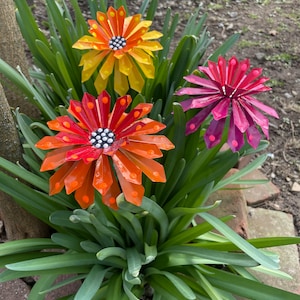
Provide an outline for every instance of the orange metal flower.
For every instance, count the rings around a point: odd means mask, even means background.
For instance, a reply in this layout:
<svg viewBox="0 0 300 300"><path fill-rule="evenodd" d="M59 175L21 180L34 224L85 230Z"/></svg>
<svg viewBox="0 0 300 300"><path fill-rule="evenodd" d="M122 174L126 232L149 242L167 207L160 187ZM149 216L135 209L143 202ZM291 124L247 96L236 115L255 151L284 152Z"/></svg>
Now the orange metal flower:
<svg viewBox="0 0 300 300"><path fill-rule="evenodd" d="M83 55L80 64L83 68L82 75L82 82L88 80L95 71L99 65L101 66L95 82L96 89L99 93L105 90L109 76L114 72L114 90L120 95L125 95L129 88L129 86L140 93L144 85L144 80L142 74L148 78L154 78L155 71L152 58L153 56L152 51L162 50L162 46L158 41L150 41L158 38L163 35L156 31L148 31L152 23L151 21L141 21L141 15L137 14L130 17L126 17L126 12L123 5L117 10L110 6L106 14L102 12L97 12L97 20L88 20L90 27L89 31L92 36L85 35L74 44L73 48L84 50L92 49Z"/></svg>
<svg viewBox="0 0 300 300"><path fill-rule="evenodd" d="M162 157L162 150L169 150L175 147L164 135L149 135L155 133L165 128L164 124L145 117L152 109L152 104L146 103L139 104L128 113L124 113L131 102L131 97L127 95L117 99L112 111L110 113L110 95L105 90L96 98L86 92L83 97L82 102L71 100L68 112L80 122L76 122L70 116L61 116L47 123L49 128L60 132L54 136L45 136L35 146L43 150L56 149L47 153L41 167L41 172L58 168L56 172L50 177L50 195L58 194L65 187L67 195L75 191L75 198L82 208L86 208L94 202L94 188L100 193L105 204L116 209L116 198L122 191L127 201L139 206L145 191L142 185L142 172L154 182L165 182L166 178L163 166L153 159Z"/></svg>

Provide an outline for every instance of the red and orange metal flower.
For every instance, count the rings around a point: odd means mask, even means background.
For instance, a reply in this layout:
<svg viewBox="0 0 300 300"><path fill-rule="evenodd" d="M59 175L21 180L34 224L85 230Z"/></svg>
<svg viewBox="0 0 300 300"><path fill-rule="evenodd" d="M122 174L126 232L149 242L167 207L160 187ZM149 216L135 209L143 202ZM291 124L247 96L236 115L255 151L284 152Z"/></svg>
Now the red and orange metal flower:
<svg viewBox="0 0 300 300"><path fill-rule="evenodd" d="M152 104L142 102L129 112L125 112L131 102L131 98L128 94L117 99L112 111L110 113L110 96L105 90L96 98L86 92L83 97L82 102L71 100L68 111L78 122L74 121L71 116L61 116L47 123L49 128L60 132L54 136L45 136L35 146L43 150L56 149L47 153L41 166L41 171L57 169L50 179L50 195L58 194L65 187L67 195L75 191L75 198L82 208L86 208L94 202L94 196L95 188L102 196L103 203L117 210L116 198L122 191L127 201L139 206L145 191L142 185L142 172L154 182L166 182L164 167L154 159L164 156L160 150L169 150L175 147L166 136L160 135L151 135L164 129L165 125L157 121L144 117L152 110Z"/></svg>
<svg viewBox="0 0 300 300"><path fill-rule="evenodd" d="M136 91L141 92L145 82L143 75L147 78L154 78L155 72L153 61L153 55L152 51L157 51L162 49L161 43L152 40L160 38L162 34L156 31L148 31L153 21L145 20L141 21L141 15L137 14L126 18L126 11L122 5L119 9L109 8L106 14L102 12L97 12L97 20L88 20L90 27L89 32L91 36L86 35L79 39L72 47L81 50L91 49L83 55L80 64L83 68L82 77L83 82L89 79L100 65L100 68L95 81L95 86L98 93L106 89L107 82L111 74L114 74L114 90L120 95L125 95L129 88L129 86Z"/></svg>

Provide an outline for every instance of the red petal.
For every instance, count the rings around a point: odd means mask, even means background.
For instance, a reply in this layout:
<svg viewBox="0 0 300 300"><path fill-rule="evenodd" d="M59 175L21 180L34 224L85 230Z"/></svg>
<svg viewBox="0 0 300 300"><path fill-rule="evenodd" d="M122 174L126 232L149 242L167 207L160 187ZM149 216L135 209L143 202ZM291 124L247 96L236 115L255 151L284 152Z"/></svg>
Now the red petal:
<svg viewBox="0 0 300 300"><path fill-rule="evenodd" d="M117 168L122 175L124 179L132 183L140 185L142 182L142 173L140 169L126 156L120 151L118 151L112 156L115 168Z"/></svg>
<svg viewBox="0 0 300 300"><path fill-rule="evenodd" d="M100 121L97 114L95 97L87 93L84 93L84 95L82 99L82 105L84 109L85 113L87 117L88 122L93 131L99 128L100 126Z"/></svg>
<svg viewBox="0 0 300 300"><path fill-rule="evenodd" d="M86 163L88 163L97 159L98 159L101 154L103 150L95 148L89 145L90 146L79 147L75 149L71 150L66 153L66 160L69 161L73 161L82 160Z"/></svg>
<svg viewBox="0 0 300 300"><path fill-rule="evenodd" d="M59 117L58 117L54 120L47 122L48 127L53 130L58 131L66 132L69 133L73 133L84 136L88 133L84 130L69 117L67 116L61 116Z"/></svg>
<svg viewBox="0 0 300 300"><path fill-rule="evenodd" d="M143 120L144 126L140 127L137 131L132 134L133 135L147 134L151 134L156 133L162 130L167 126L157 121L152 121L154 120L144 118Z"/></svg>
<svg viewBox="0 0 300 300"><path fill-rule="evenodd" d="M74 162L71 169L65 178L64 183L65 183L66 193L69 194L81 187L84 183L86 179L87 172L88 172L91 166L91 163L87 164L82 161Z"/></svg>
<svg viewBox="0 0 300 300"><path fill-rule="evenodd" d="M132 100L131 96L127 95L126 96L120 97L117 99L110 117L109 124L109 128L113 129L112 130L116 128L116 126L120 120L127 107L128 107Z"/></svg>
<svg viewBox="0 0 300 300"><path fill-rule="evenodd" d="M76 134L67 133L63 132L60 132L55 136L58 141L61 141L65 143L65 146L74 145L81 145L90 144L89 139L87 135L81 136Z"/></svg>
<svg viewBox="0 0 300 300"><path fill-rule="evenodd" d="M105 195L111 187L113 183L113 176L108 158L106 155L101 155L97 161L96 163L95 172L93 180L93 186L98 190L100 194Z"/></svg>
<svg viewBox="0 0 300 300"><path fill-rule="evenodd" d="M102 128L107 128L108 126L108 117L110 113L110 95L105 91L104 91L97 97L96 102L96 106L98 118L101 122L100 123Z"/></svg>

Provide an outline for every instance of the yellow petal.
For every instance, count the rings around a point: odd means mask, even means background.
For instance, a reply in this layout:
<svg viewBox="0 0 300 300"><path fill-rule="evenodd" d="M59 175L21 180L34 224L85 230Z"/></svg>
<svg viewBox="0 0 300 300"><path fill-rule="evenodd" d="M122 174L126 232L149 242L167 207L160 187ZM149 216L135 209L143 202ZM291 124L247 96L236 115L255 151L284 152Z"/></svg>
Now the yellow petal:
<svg viewBox="0 0 300 300"><path fill-rule="evenodd" d="M91 49L95 48L93 46L94 43L99 43L99 40L94 37L85 35L85 36L82 37L72 45L72 48L83 50L86 49Z"/></svg>
<svg viewBox="0 0 300 300"><path fill-rule="evenodd" d="M127 55L125 55L118 61L119 65L119 71L127 76L128 76L132 69L132 63L130 57Z"/></svg>
<svg viewBox="0 0 300 300"><path fill-rule="evenodd" d="M111 52L105 61L100 70L100 74L104 80L106 79L112 74L114 66L115 59L113 53L114 52Z"/></svg>
<svg viewBox="0 0 300 300"><path fill-rule="evenodd" d="M157 39L163 36L163 34L162 33L155 30L151 31L150 31L146 33L142 36L143 40L148 40Z"/></svg>
<svg viewBox="0 0 300 300"><path fill-rule="evenodd" d="M121 96L125 95L127 92L129 88L127 76L121 73L118 66L119 62L117 60L114 72L114 90Z"/></svg>
<svg viewBox="0 0 300 300"><path fill-rule="evenodd" d="M143 41L136 47L138 48L150 51L158 51L163 49L162 45L159 42L155 41Z"/></svg>
<svg viewBox="0 0 300 300"><path fill-rule="evenodd" d="M152 59L151 58L146 52L141 49L137 48L135 48L131 50L133 51L129 51L128 54L129 54L138 62L136 63L150 64L152 63Z"/></svg>
<svg viewBox="0 0 300 300"><path fill-rule="evenodd" d="M94 83L94 85L96 89L98 94L99 94L104 90L105 90L107 85L108 79L109 78L103 79L102 77L99 72Z"/></svg>
<svg viewBox="0 0 300 300"><path fill-rule="evenodd" d="M149 65L150 64L143 64L139 63L138 65L144 74L146 78L148 78L153 79L155 75L155 68L153 64L153 63Z"/></svg>
<svg viewBox="0 0 300 300"><path fill-rule="evenodd" d="M142 90L145 82L140 72L137 67L133 64L132 72L131 72L128 77L129 80L129 84L131 88L140 93Z"/></svg>

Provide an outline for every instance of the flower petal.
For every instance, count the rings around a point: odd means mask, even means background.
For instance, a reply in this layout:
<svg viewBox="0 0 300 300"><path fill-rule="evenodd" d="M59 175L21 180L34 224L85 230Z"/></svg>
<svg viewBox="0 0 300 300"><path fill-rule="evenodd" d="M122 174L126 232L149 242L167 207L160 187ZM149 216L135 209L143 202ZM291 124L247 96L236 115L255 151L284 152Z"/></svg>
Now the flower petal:
<svg viewBox="0 0 300 300"><path fill-rule="evenodd" d="M115 61L114 80L114 89L118 95L122 96L126 94L126 93L129 89L129 86L127 76L120 72L118 66L117 68L118 62L119 61Z"/></svg>
<svg viewBox="0 0 300 300"><path fill-rule="evenodd" d="M98 159L98 158L102 153L103 149L98 149L90 145L85 146L81 147L80 147L67 151L66 156L66 161L75 161L82 160L86 163L90 163L90 162Z"/></svg>
<svg viewBox="0 0 300 300"><path fill-rule="evenodd" d="M85 130L84 130L69 117L67 116L59 116L54 120L48 121L47 124L49 128L56 131L60 131L70 133L74 133L76 134L85 136L87 134Z"/></svg>
<svg viewBox="0 0 300 300"><path fill-rule="evenodd" d="M39 141L35 144L35 148L36 147L43 150L47 150L56 148L60 148L68 146L68 144L63 141L59 140L54 136L45 136Z"/></svg>
<svg viewBox="0 0 300 300"><path fill-rule="evenodd" d="M249 127L249 123L243 110L239 101L233 99L232 104L232 115L235 126L240 130L240 132L244 133L247 129Z"/></svg>
<svg viewBox="0 0 300 300"><path fill-rule="evenodd" d="M229 146L233 152L239 151L244 144L244 138L243 133L239 130L237 126L234 125L234 122L232 116L230 119L230 123L229 127L228 136L227 142Z"/></svg>
<svg viewBox="0 0 300 300"><path fill-rule="evenodd" d="M132 162L136 164L147 177L154 182L166 182L166 175L165 177L164 167L159 163L151 159L148 159L135 154L130 153L126 151L126 153L122 151Z"/></svg>
<svg viewBox="0 0 300 300"><path fill-rule="evenodd" d="M94 203L94 195L95 191L92 187L92 184L94 168L90 168L88 173L82 186L75 191L75 198L78 203L79 203L80 207L84 209L88 207L92 204Z"/></svg>
<svg viewBox="0 0 300 300"><path fill-rule="evenodd" d="M109 119L109 126L111 129L115 129L125 111L132 101L132 99L130 95L126 95L122 97L119 97L116 101L112 112Z"/></svg>
<svg viewBox="0 0 300 300"><path fill-rule="evenodd" d="M152 159L162 157L163 155L161 151L159 149L155 144L146 144L139 142L134 142L131 140L130 142L123 146L122 145L122 149L124 149L128 151L139 155L146 158Z"/></svg>
<svg viewBox="0 0 300 300"><path fill-rule="evenodd" d="M132 183L140 185L142 184L142 173L140 169L126 156L120 151L117 151L112 157L114 164L114 165L119 171L122 175L124 179Z"/></svg>
<svg viewBox="0 0 300 300"><path fill-rule="evenodd" d="M218 119L226 118L228 114L229 108L231 102L230 98L227 97L222 100L212 109L212 113L215 120L220 120Z"/></svg>
<svg viewBox="0 0 300 300"><path fill-rule="evenodd" d="M211 148L215 146L220 143L222 136L223 131L226 119L221 119L217 121L213 119L209 126L204 135L204 139L207 146L207 148Z"/></svg>
<svg viewBox="0 0 300 300"><path fill-rule="evenodd" d="M82 186L86 179L87 174L91 166L91 163L87 164L82 161L74 162L69 172L66 176L64 182L67 194L70 194Z"/></svg>
<svg viewBox="0 0 300 300"><path fill-rule="evenodd" d="M74 146L70 146L68 147L60 148L47 153L44 159L40 169L41 172L55 169L61 165L66 162L66 152L74 148Z"/></svg>
<svg viewBox="0 0 300 300"><path fill-rule="evenodd" d="M118 208L116 200L117 196L121 193L119 185L115 177L116 176L112 176L113 180L112 184L109 189L105 194L106 195L102 195L102 202L109 207L115 210L119 209Z"/></svg>
<svg viewBox="0 0 300 300"><path fill-rule="evenodd" d="M124 178L118 169L116 169L117 176L123 192L126 200L131 203L137 206L140 206L144 195L144 187L141 185L135 184L128 181Z"/></svg>
<svg viewBox="0 0 300 300"><path fill-rule="evenodd" d="M174 144L166 137L162 135L136 135L134 136L130 136L129 141L135 141L150 144L155 144L159 149L166 150L170 150L175 148Z"/></svg>
<svg viewBox="0 0 300 300"><path fill-rule="evenodd" d="M49 194L50 196L58 193L61 192L64 186L64 180L67 175L69 172L73 164L73 162L68 162L63 165L50 177L49 182Z"/></svg>
<svg viewBox="0 0 300 300"><path fill-rule="evenodd" d="M105 195L111 187L113 183L113 176L109 161L107 156L105 155L101 155L97 161L96 163L94 176L93 181L93 186L98 190L101 195Z"/></svg>

